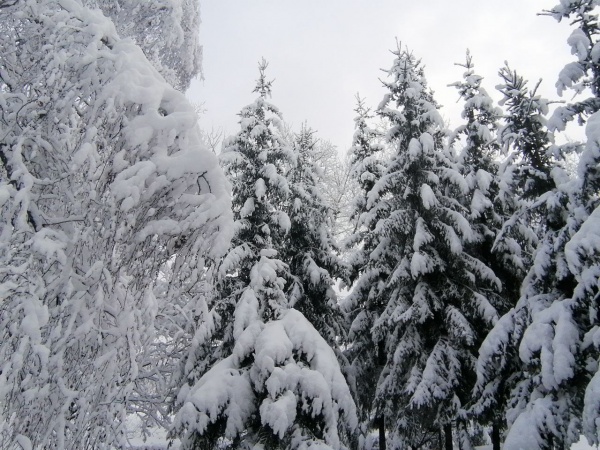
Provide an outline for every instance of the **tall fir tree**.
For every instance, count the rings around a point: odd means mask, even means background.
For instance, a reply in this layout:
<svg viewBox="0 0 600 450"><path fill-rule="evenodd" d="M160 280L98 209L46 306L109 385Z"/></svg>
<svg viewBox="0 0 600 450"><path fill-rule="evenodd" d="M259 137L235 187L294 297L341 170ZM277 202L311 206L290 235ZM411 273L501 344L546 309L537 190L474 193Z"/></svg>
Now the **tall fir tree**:
<svg viewBox="0 0 600 450"><path fill-rule="evenodd" d="M375 244L364 272L376 271L380 272L381 299L385 299L383 311L373 324L372 337L374 342L383 344L385 363L376 390L373 416L383 420L393 448L409 445L423 445L425 439L438 439L440 427L445 429L444 445L448 448L452 445L451 423L455 419L459 409L469 399L465 376L473 367L472 348L477 341L478 330L474 327L478 320L486 320L485 313L488 303L484 296L475 294L477 286L487 284L490 289L500 284L492 271L482 263L464 252L464 245L473 240L473 231L464 215L466 211L457 200L447 194L453 190L463 191L465 182L444 148L445 129L436 104L426 82L421 64L407 51L399 48L394 53L396 57L385 86L389 91L378 108L378 114L390 121L390 128L387 138L395 150L384 172L369 193L367 202L368 216L378 219L373 230ZM380 441L380 448L385 448L386 443Z"/></svg>
<svg viewBox="0 0 600 450"><path fill-rule="evenodd" d="M279 259L276 249L290 232L292 223L285 209L292 193L285 172L296 164L293 153L280 134L281 118L277 108L267 101L272 86L264 74L267 65L264 60L259 66L260 76L255 90L259 95L255 102L243 109L240 115L241 132L228 140L222 155L223 165L233 187L235 234L232 247L219 268L220 286L207 329L193 350L192 358L207 355L211 366L196 380L191 376L179 395L180 408L176 415L173 432L181 436L183 448L235 448L296 449L315 445L327 449L344 448L351 430L356 424L355 406L333 350L306 318L292 306L303 301L295 297L299 288L292 289L293 296L287 296L285 283L292 278L289 267ZM207 346L209 351L197 351Z"/></svg>
<svg viewBox="0 0 600 450"><path fill-rule="evenodd" d="M475 73L471 55L467 50L466 63L460 64L465 70L462 81L453 84L465 103L462 116L466 122L455 130L450 140L451 147L461 146L458 156L459 169L466 182L466 191L458 196L468 212L467 216L474 233L474 239L465 246L465 251L491 268L502 284L500 292L496 289L481 292L482 302L486 309L484 319L476 326L480 331L478 340L473 348L473 358L476 358L482 339L502 314L506 313L517 302L524 271L521 261L522 251L518 240L508 234L500 237L505 219L514 212L515 202L499 201L500 183L498 159L501 151L496 135L502 113L482 86L482 78ZM473 417L477 422L492 426L492 442L495 450L500 449L500 432L504 425L503 410L494 400L503 396L504 385L499 383L482 395L477 395L469 406L469 411L463 411L464 420ZM460 431L461 440L466 442L469 438L464 427ZM473 373L467 373L466 377L472 377Z"/></svg>
<svg viewBox="0 0 600 450"><path fill-rule="evenodd" d="M351 367L352 375L358 384L356 391L361 423L361 436L366 439L375 424L371 423L372 404L379 375L383 365L384 354L383 346L373 342L371 331L376 318L380 315L383 309L383 302L379 297L380 275L374 271L366 272L370 253L374 248L373 232L376 224L376 217L368 215L367 204L368 194L384 171L383 148L377 141L381 138L380 134L370 126L369 121L374 117L357 94L357 101L353 144L349 151L352 178L359 187L359 194L353 202L351 216L354 230L344 243L349 253L350 282L356 282L349 294L344 300L343 307L351 321L348 338L351 344L346 351Z"/></svg>
<svg viewBox="0 0 600 450"><path fill-rule="evenodd" d="M531 256L544 229L543 211L532 207L555 183L551 176L552 162L550 156L552 138L547 129L545 115L548 111L548 102L536 94L537 86L532 90L528 90L526 81L507 65L498 72L503 82L498 88L503 95L501 102L505 107L504 124L499 131L499 141L503 148L505 158L500 167L500 185L499 200L505 209L512 210L512 214L506 218L496 242L505 243L513 238L514 244L507 246L516 250L513 261L515 266L527 274L530 270L533 262ZM492 411L502 417L502 426L511 425L512 421L510 414L514 392L523 376L523 368L519 360L518 345L527 322L526 310L517 307L521 300L502 317L490 332L481 346L477 367L476 401L474 409L480 415ZM493 445L497 448L500 444L500 436L495 432Z"/></svg>
<svg viewBox="0 0 600 450"><path fill-rule="evenodd" d="M566 227L569 232L570 240L565 245L565 259L575 284L572 296L574 317L579 328L580 350L579 360L585 367L583 388L582 431L591 445L600 445L600 334L598 330L600 323L599 299L600 281L600 89L598 52L600 48L600 26L598 22L598 1L584 0L563 2L549 11L556 20L571 19L577 26L567 41L578 61L566 65L560 74L557 86L559 93L568 88L578 93L584 88L591 90L592 96L569 104L565 107L557 109L550 122L551 127L562 130L565 123L577 113L580 123L585 122L586 141L579 162L576 181L570 191L569 216Z"/></svg>
<svg viewBox="0 0 600 450"><path fill-rule="evenodd" d="M567 90L572 90L575 95L584 93L587 88L591 91L592 96L575 102L570 102L566 106L557 108L552 118L551 127L558 130L564 130L565 124L577 117L579 124L584 124L587 117L600 110L600 74L598 64L598 49L596 45L598 39L599 29L597 8L599 3L595 0L564 0L546 13L560 22L564 19L569 19L577 26L567 40L573 54L577 56L577 60L567 64L560 72L556 84L558 94L562 96Z"/></svg>
<svg viewBox="0 0 600 450"><path fill-rule="evenodd" d="M332 235L333 219L333 209L326 204L322 196L323 182L316 158L317 142L313 131L304 124L295 138L292 147L294 162L286 174L290 192L289 199L286 203L287 214L290 218L290 230L284 239L276 243L279 257L288 264L291 276L287 289L287 295L294 307L306 317L333 348L337 348L340 340L345 338L347 328L344 316L339 308L337 295L333 287L337 279L347 279L347 268L339 256L339 249Z"/></svg>
<svg viewBox="0 0 600 450"><path fill-rule="evenodd" d="M587 119L585 144L576 176L570 177L560 162L564 150L574 146L550 147L545 154L554 159L549 172L551 178L550 189L539 194L531 206L542 219L541 238L533 257L533 264L524 282L519 303L503 320L506 325L494 331L490 340L512 334L513 338L509 345L518 348L521 376L513 390L508 418L511 425L505 443L507 449L527 447L548 448L565 448L579 439L582 430L592 444L598 442L598 405L597 386L598 348L594 339L598 325L598 276L599 272L597 215L599 187L598 168L600 161L597 77L598 67L594 49L598 44L597 1L563 1L548 13L560 19L571 16L578 27L567 40L579 61L567 65L560 74L557 86L560 94L568 86L580 91L583 86L590 86L594 97L558 108L550 122L551 128L561 130L567 121L578 115L582 123Z"/></svg>
<svg viewBox="0 0 600 450"><path fill-rule="evenodd" d="M382 138L381 133L370 125L369 121L373 119L373 115L363 99L357 94L355 111L357 115L354 120L355 128L352 145L349 151L351 170L351 175L360 188L360 195L354 201L350 219L354 226L354 233L346 239L346 244L349 248L356 247L363 243L367 233L366 226L361 219L361 215L366 212L368 194L384 171L385 158L383 145L379 142ZM358 250L351 255L351 261L355 269L363 266L366 261L366 251Z"/></svg>
<svg viewBox="0 0 600 450"><path fill-rule="evenodd" d="M527 200L534 199L552 189L555 185L550 173L553 166L551 155L548 151L552 138L546 126L546 118L549 102L537 94L541 79L531 91L528 90L526 80L507 64L498 72L503 82L497 87L503 96L500 104L506 108L505 124L499 131L499 139L508 155L503 181L510 191L504 195Z"/></svg>

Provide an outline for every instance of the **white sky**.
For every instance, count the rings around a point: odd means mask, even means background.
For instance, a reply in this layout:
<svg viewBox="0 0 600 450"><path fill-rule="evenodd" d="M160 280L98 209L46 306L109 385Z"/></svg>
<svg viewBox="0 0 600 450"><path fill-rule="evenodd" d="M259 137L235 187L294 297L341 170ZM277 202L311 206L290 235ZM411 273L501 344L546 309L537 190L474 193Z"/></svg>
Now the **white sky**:
<svg viewBox="0 0 600 450"><path fill-rule="evenodd" d="M257 96L252 93L258 73L257 64L263 55L269 63L267 76L275 80L271 102L278 106L285 120L297 129L304 120L323 138L331 141L344 153L350 145L354 129L355 94L359 92L374 110L385 93L379 79L392 64L393 56L388 50L395 47L396 37L424 62L429 85L435 92L436 100L443 105L442 114L454 126L458 124L462 105L458 103L456 89L447 85L461 78L463 71L455 62L463 62L466 48L472 52L477 73L484 76L484 86L490 94L496 95L495 86L500 82L496 72L506 61L529 80L531 88L539 78L543 78L540 93L549 98L556 98L555 82L560 68L573 59L566 41L571 31L567 23L559 23L550 17L535 14L556 5L557 0L246 0L201 0L201 41L204 46L204 81L196 81L188 93L189 98L206 109L200 125L205 129L224 128L228 135L238 131L237 113Z"/></svg>

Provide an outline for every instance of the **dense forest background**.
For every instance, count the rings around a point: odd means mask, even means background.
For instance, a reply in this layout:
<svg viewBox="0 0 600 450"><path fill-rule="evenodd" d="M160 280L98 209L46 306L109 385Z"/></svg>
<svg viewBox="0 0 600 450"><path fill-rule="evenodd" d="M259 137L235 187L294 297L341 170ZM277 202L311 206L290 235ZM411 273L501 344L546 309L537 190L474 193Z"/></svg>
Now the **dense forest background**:
<svg viewBox="0 0 600 450"><path fill-rule="evenodd" d="M574 57L557 75L557 93L567 99L549 112L550 101L508 64L499 68L498 103L486 91L471 54L466 52L462 77L453 84L462 103L461 122L451 128L443 118L419 57L399 41L392 49L389 66L381 80L386 93L376 106L356 96L353 143L346 159L306 123L297 128L286 123L272 96L276 89L266 60L259 60L253 102L240 109L236 134L227 137L199 127L197 112L183 93L201 70L202 48L198 42L199 6L196 1L0 0L0 447L8 449L103 449L140 447L130 428L134 422L144 436L164 435L171 445L192 449L468 449L487 444L494 449L563 449L585 437L592 446L600 441L600 261L600 85L599 0L564 0L544 13L572 25L565 42ZM584 129L581 142L564 138L569 122Z"/></svg>

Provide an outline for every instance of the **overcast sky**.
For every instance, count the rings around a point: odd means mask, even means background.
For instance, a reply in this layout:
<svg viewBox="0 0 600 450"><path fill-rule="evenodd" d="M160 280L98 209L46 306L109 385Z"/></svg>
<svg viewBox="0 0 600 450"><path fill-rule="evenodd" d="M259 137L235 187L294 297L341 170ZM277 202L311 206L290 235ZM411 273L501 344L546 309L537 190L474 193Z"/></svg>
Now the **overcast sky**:
<svg viewBox="0 0 600 450"><path fill-rule="evenodd" d="M471 50L477 72L484 77L484 86L493 96L499 80L497 70L507 61L533 84L542 77L541 94L556 99L555 81L562 66L573 59L566 41L571 31L567 23L559 23L550 17L535 14L555 5L559 0L314 0L201 0L201 40L204 47L204 81L195 81L188 94L191 100L202 104L206 111L200 122L204 129L223 127L229 135L238 132L237 113L257 96L252 93L258 73L257 62L264 56L269 63L267 77L275 79L271 101L280 109L285 120L297 128L305 121L318 132L319 136L332 142L344 153L350 145L354 129L355 94L359 92L374 110L385 93L379 80L384 74L380 69L391 68L396 37L424 62L428 83L435 92L436 100L443 105L442 115L454 125L458 124L461 107L455 89L446 85L460 79L464 70L453 63L463 62L466 49Z"/></svg>

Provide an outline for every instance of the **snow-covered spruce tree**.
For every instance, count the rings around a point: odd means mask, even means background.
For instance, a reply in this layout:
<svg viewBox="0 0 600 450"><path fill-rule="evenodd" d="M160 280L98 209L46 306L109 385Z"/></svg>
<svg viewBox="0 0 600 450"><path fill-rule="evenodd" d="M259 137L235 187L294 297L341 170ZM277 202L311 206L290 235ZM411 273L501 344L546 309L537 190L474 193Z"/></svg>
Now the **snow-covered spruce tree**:
<svg viewBox="0 0 600 450"><path fill-rule="evenodd" d="M280 112L267 101L272 84L265 77L266 62L262 61L256 90L260 97L241 111L240 132L228 140L221 156L225 170L232 184L235 233L232 247L220 266L220 286L213 307L213 320L195 345L198 349L208 346L209 350L198 353L208 355L210 366L196 381L192 376L178 394L180 407L175 419L173 433L181 437L183 448L231 448L300 449L315 446L325 449L344 448L351 430L356 426L355 406L334 352L327 342L303 315L292 307L292 301L302 302L296 298L286 296L285 281L292 278L289 267L278 258L276 248L290 232L292 224L284 209L291 193L284 170L295 163L290 145L280 137Z"/></svg>
<svg viewBox="0 0 600 450"><path fill-rule="evenodd" d="M366 213L368 195L377 180L381 177L385 167L383 146L379 142L382 138L381 133L370 126L369 121L374 118L370 110L365 104L364 100L357 94L356 99L357 103L355 111L357 115L354 120L355 124L355 132L349 154L352 177L359 187L359 194L353 202L350 219L354 226L353 233L347 238L345 243L348 248L358 247L365 239L367 232L366 224L364 223L365 217L361 218L361 214ZM357 248L351 258L355 276L358 269L366 263L368 251Z"/></svg>
<svg viewBox="0 0 600 450"><path fill-rule="evenodd" d="M561 73L557 84L560 94L565 87L578 87L577 82L590 83L595 97L557 109L550 123L554 128L562 129L566 121L578 114L583 122L587 118L585 145L576 177L571 180L557 160L550 172L554 188L540 196L532 205L538 217L546 218L542 223L542 236L535 253L532 267L523 284L522 296L515 309L507 315L504 327L497 327L489 342L515 334L523 374L513 390L508 418L511 425L503 448L566 448L579 439L582 431L592 443L598 443L599 430L598 373L599 354L597 344L598 315L599 245L597 210L598 206L600 149L599 144L600 116L596 75L598 71L597 58L593 49L598 46L597 1L564 1L549 12L557 18L574 17L578 27L568 40L579 61L568 65ZM560 158L562 148L551 148L554 158Z"/></svg>
<svg viewBox="0 0 600 450"><path fill-rule="evenodd" d="M503 188L501 195L504 201L508 201L508 197L515 197L525 200L530 200L536 198L552 189L555 185L550 173L553 166L551 154L548 150L552 141L552 137L547 130L545 117L548 113L548 101L536 94L541 79L530 92L527 88L527 81L506 64L499 72L502 82L497 88L504 96L500 103L507 110L504 118L505 124L499 131L499 140L508 156L503 166L502 180Z"/></svg>
<svg viewBox="0 0 600 450"><path fill-rule="evenodd" d="M379 133L370 126L369 121L374 117L357 94L355 129L352 146L349 151L352 180L359 186L359 191L353 203L350 218L353 225L353 231L344 244L349 253L350 281L356 283L342 305L351 322L348 338L350 343L345 353L351 365L352 375L359 384L356 391L361 423L361 434L366 437L375 424L384 433L380 420L377 424L371 423L372 404L378 378L385 361L383 342L379 344L373 341L371 331L374 322L383 310L383 301L380 297L381 277L379 267L367 267L370 253L374 250L375 241L373 232L378 218L368 214L367 205L368 194L384 171L382 149L378 142L381 137Z"/></svg>
<svg viewBox="0 0 600 450"><path fill-rule="evenodd" d="M137 0L82 0L85 5L92 8L99 8L108 17L112 20L120 37L124 38L129 37L140 47L148 59L167 81L171 85L182 92L186 90L194 77L201 73L202 53L202 47L199 43L198 31L200 24L200 5L198 0L156 0L148 2L141 2Z"/></svg>
<svg viewBox="0 0 600 450"><path fill-rule="evenodd" d="M573 54L577 56L577 61L566 65L559 75L559 79L556 85L560 95L567 89L572 89L578 94L588 87L593 94L589 98L570 103L556 110L548 125L553 129L563 130L566 122L578 114L580 123L586 123L586 143L580 158L576 181L570 190L569 215L565 228L569 233L570 241L565 244L564 252L567 265L574 279L571 310L579 330L579 363L585 362L582 420L582 431L592 446L600 444L600 348L598 327L600 323L599 299L600 281L600 200L600 66L598 57L600 46L600 26L598 22L598 8L600 4L597 0L563 1L549 12L556 20L569 19L577 26L568 39ZM576 380L578 370L571 379Z"/></svg>
<svg viewBox="0 0 600 450"><path fill-rule="evenodd" d="M284 239L274 243L280 258L288 264L291 278L286 289L288 298L292 305L305 316L332 347L336 348L340 338L345 338L346 330L345 318L339 309L337 295L333 288L336 279L343 279L347 277L347 270L339 255L339 250L332 236L333 210L325 202L322 195L323 182L315 154L317 142L314 136L314 131L303 125L292 146L294 162L286 175L290 193L285 208L290 219L290 229Z"/></svg>
<svg viewBox="0 0 600 450"><path fill-rule="evenodd" d="M549 244L545 238L560 229L565 218L564 201L555 196L557 184L566 177L557 160L559 155L551 144L551 136L546 128L547 101L527 89L526 81L507 66L499 71L504 83L498 87L504 96L502 102L506 107L505 124L500 133L500 141L508 155L501 168L501 187L500 198L504 205L514 203L514 214L506 220L497 242L513 235L521 245L523 256L533 253L533 249L538 248L533 257L524 257L521 265L529 272L521 289L519 303L498 321L481 346L477 367L476 408L493 409L502 411L510 428L531 390L527 386L530 381L528 369L521 360L519 346L532 313L549 300L527 293L527 286L533 273L538 271L541 254L538 250ZM520 446L522 442L510 444Z"/></svg>
<svg viewBox="0 0 600 450"><path fill-rule="evenodd" d="M102 449L127 446L123 421L142 368L138 350L152 338L157 299L152 287L161 267L174 258L185 271L173 271L172 284L192 283L205 257L217 258L225 251L231 219L228 185L214 155L201 149L194 111L182 95L169 86L130 40L121 40L109 19L74 0L57 1L23 0L0 7L0 32L3 44L0 53L0 298L0 448Z"/></svg>
<svg viewBox="0 0 600 450"><path fill-rule="evenodd" d="M580 125L585 123L585 118L600 110L600 70L598 63L600 48L597 44L600 31L598 21L598 12L599 2L595 0L562 0L559 5L545 12L557 20L569 19L577 26L568 39L568 43L572 50L572 54L577 55L577 60L566 65L561 71L556 86L559 95L563 95L568 90L573 90L576 95L583 93L587 89L591 90L592 96L586 99L570 103L566 106L557 108L551 122L553 129L563 130L566 123L578 117Z"/></svg>
<svg viewBox="0 0 600 450"><path fill-rule="evenodd" d="M500 185L499 168L500 145L496 138L498 123L502 113L481 85L482 78L475 73L471 55L467 51L466 62L459 65L465 68L463 80L454 84L465 104L462 115L466 122L455 130L450 140L453 147L459 149L458 159L459 169L466 181L466 190L459 198L469 212L467 217L474 232L474 239L465 246L465 251L491 268L502 283L502 291L493 290L482 293L488 302L485 320L477 325L480 339L485 336L485 330L489 330L496 323L497 319L515 305L519 297L519 289L526 270L522 262L522 250L519 241L508 233L501 235L504 223L514 212L516 204L511 197L499 202ZM506 399L505 382L501 382L502 373L494 372L497 383L483 393L478 392L470 409L470 414L477 422L492 426L492 438L494 449L500 450L500 431L504 426L504 411L500 399ZM478 341L473 349L475 359L482 341Z"/></svg>
<svg viewBox="0 0 600 450"><path fill-rule="evenodd" d="M421 445L428 439L438 439L440 427L445 427L445 446L452 445L451 424L460 408L468 399L470 388L466 374L473 369L472 348L479 339L475 325L486 318L489 303L485 296L476 294L478 286L495 287L499 282L491 270L478 260L464 253L464 244L473 240L473 232L465 216L466 211L457 200L446 195L453 190L462 190L464 180L444 150L443 143L445 132L438 108L427 85L421 64L407 51L399 48L385 85L389 91L378 108L378 113L392 124L386 139L396 148L383 174L370 191L366 205L368 215L379 218L373 231L375 243L363 276L370 276L369 272L380 270L381 298L385 300L384 309L372 327L372 339L378 345L383 342L385 366L378 381L373 417L384 419L391 448Z"/></svg>

